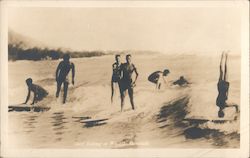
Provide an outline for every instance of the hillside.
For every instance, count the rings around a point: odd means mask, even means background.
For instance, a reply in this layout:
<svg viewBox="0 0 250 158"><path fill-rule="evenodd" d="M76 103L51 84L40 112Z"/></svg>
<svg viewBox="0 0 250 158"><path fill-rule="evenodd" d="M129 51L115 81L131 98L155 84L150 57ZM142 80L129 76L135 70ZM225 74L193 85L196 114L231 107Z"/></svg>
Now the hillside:
<svg viewBox="0 0 250 158"><path fill-rule="evenodd" d="M62 58L63 54L70 54L72 58L91 57L96 56L100 56L105 55L105 53L101 51L74 51L69 49L63 48L54 48L46 45L29 37L24 36L15 32L11 30L9 30L8 35L8 59L13 61L18 60L41 60L50 59L55 60L61 58Z"/></svg>

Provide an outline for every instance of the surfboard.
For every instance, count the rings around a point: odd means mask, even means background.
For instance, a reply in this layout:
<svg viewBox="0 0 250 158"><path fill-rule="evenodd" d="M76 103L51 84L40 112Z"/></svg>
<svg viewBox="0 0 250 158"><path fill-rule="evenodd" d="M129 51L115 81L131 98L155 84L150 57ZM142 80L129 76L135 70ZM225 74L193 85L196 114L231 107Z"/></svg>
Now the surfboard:
<svg viewBox="0 0 250 158"><path fill-rule="evenodd" d="M42 112L50 110L50 107L36 105L34 106L25 104L22 104L18 105L12 105L8 106L8 112L12 112L14 111L19 112L23 112L27 111L25 112L31 111L38 112Z"/></svg>
<svg viewBox="0 0 250 158"><path fill-rule="evenodd" d="M72 116L72 118L79 119L91 119L91 117L87 116Z"/></svg>
<svg viewBox="0 0 250 158"><path fill-rule="evenodd" d="M80 121L80 123L84 123L85 125L84 126L89 128L90 127L98 126L107 124L105 121L109 119L97 119L95 120L90 120L84 121Z"/></svg>
<svg viewBox="0 0 250 158"><path fill-rule="evenodd" d="M109 119L97 119L95 120L91 120L85 121L81 121L81 123L94 123L97 122L95 123L102 122L107 120Z"/></svg>

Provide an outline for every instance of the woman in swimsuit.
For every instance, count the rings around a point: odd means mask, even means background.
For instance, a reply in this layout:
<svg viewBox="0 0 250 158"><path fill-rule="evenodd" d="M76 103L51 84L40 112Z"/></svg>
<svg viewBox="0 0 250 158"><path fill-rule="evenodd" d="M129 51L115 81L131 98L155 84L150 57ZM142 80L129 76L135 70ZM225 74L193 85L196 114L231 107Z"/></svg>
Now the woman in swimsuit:
<svg viewBox="0 0 250 158"><path fill-rule="evenodd" d="M117 83L119 87L120 90L120 86L121 72L121 68L120 55L116 55L115 58L116 62L112 65L112 72L113 70L111 81L111 102L113 102L114 90L115 84Z"/></svg>

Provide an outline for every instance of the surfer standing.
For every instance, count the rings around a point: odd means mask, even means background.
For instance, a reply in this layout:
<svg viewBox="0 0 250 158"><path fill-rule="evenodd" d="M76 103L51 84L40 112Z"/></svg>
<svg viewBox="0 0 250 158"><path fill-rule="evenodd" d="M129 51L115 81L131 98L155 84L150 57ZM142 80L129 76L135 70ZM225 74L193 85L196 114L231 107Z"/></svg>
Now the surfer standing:
<svg viewBox="0 0 250 158"><path fill-rule="evenodd" d="M112 65L112 71L111 86L111 103L113 102L114 90L114 88L116 84L117 83L119 87L119 91L120 90L120 86L121 72L121 68L120 55L116 55L115 58L116 62Z"/></svg>
<svg viewBox="0 0 250 158"><path fill-rule="evenodd" d="M133 88L135 87L137 78L138 78L138 74L137 70L135 66L132 62L131 59L131 55L129 54L127 55L126 56L126 63L122 64L121 67L121 72L122 76L120 84L121 102L121 111L123 110L125 95L127 89L128 91L128 92L130 100L131 105L133 110L135 109L133 97ZM134 81L133 82L132 75L134 71L136 76Z"/></svg>
<svg viewBox="0 0 250 158"><path fill-rule="evenodd" d="M148 80L149 81L155 84L156 84L156 89L160 89L161 85L162 85L162 81L164 81L165 85L166 83L165 77L170 73L168 69L163 70L165 71L156 71L149 75Z"/></svg>
<svg viewBox="0 0 250 158"><path fill-rule="evenodd" d="M56 70L56 77L57 87L56 96L58 99L61 88L62 83L64 87L63 86L64 91L63 98L63 103L67 102L66 101L68 88L69 82L68 76L70 71L72 71L72 83L74 86L75 69L75 67L73 63L69 61L70 57L69 54L65 54L63 57L63 61L60 62Z"/></svg>
<svg viewBox="0 0 250 158"><path fill-rule="evenodd" d="M219 79L217 84L217 88L219 93L216 100L216 104L219 108L218 115L220 117L224 117L224 112L223 110L227 107L235 107L236 111L237 113L238 111L238 106L236 105L228 105L226 102L228 98L229 83L227 80L227 60L228 56L226 52L225 57L225 64L224 71L223 73L222 67L222 63L224 56L224 51L221 56L220 67L220 74Z"/></svg>
<svg viewBox="0 0 250 158"><path fill-rule="evenodd" d="M33 84L33 82L31 78L27 78L29 79L26 79L26 83L28 88L28 94L26 98L26 102L25 100L24 104L28 104L27 103L30 97L30 93L33 92L34 94L34 96L33 101L31 105L35 105L33 104L35 103L42 100L43 99L48 95L48 92L40 86L35 84Z"/></svg>

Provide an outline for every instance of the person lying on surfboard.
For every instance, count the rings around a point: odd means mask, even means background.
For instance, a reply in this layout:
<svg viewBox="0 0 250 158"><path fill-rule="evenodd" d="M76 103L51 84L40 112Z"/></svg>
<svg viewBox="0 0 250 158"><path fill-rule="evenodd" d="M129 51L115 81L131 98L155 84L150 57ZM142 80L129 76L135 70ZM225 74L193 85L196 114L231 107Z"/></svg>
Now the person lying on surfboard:
<svg viewBox="0 0 250 158"><path fill-rule="evenodd" d="M118 85L120 90L120 86L121 72L121 68L120 55L116 55L115 58L116 62L112 65L112 72L113 70L111 81L111 103L113 102L114 90L116 89L114 89L116 82Z"/></svg>
<svg viewBox="0 0 250 158"><path fill-rule="evenodd" d="M165 71L156 71L149 75L148 80L149 81L155 84L156 84L156 89L160 89L161 85L162 85L162 81L164 81L165 84L166 82L165 77L170 73L168 69L163 70Z"/></svg>
<svg viewBox="0 0 250 158"><path fill-rule="evenodd" d="M183 77L185 76L180 76L180 78L174 82L173 81L173 85L177 85L182 86L189 84L191 84Z"/></svg>
<svg viewBox="0 0 250 158"><path fill-rule="evenodd" d="M227 60L228 56L226 52L225 57L225 64L224 71L223 73L222 67L222 63L224 56L224 51L221 56L220 67L220 74L219 79L217 85L218 95L216 100L216 104L219 108L218 115L219 118L224 117L224 115L225 115L223 110L227 107L235 107L236 111L237 113L238 111L238 105L228 105L226 102L228 98L229 83L227 80Z"/></svg>
<svg viewBox="0 0 250 158"><path fill-rule="evenodd" d="M28 94L26 98L26 102L25 100L24 104L28 104L26 103L28 102L30 97L30 93L33 92L34 94L34 96L33 101L31 105L35 105L33 104L44 99L48 94L48 92L40 86L35 84L33 84L33 82L31 78L27 78L29 79L26 79L26 83L28 87Z"/></svg>

